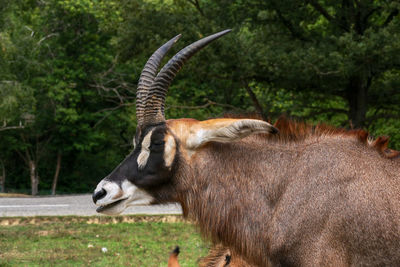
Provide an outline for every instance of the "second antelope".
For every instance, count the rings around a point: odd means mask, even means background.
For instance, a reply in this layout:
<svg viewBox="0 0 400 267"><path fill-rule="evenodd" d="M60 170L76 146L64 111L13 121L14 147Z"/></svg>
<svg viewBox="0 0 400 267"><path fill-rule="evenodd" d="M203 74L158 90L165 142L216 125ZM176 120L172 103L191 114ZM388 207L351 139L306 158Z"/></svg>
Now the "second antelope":
<svg viewBox="0 0 400 267"><path fill-rule="evenodd" d="M202 39L188 46L179 52L156 74L163 57L180 36L175 37L158 49L150 58L143 69L137 89L136 112L138 121L134 149L119 166L99 183L93 195L99 212L110 214L119 214L129 205L152 203L178 202L182 205L184 216L195 220L205 237L210 237L215 244L220 243L250 264L258 266L366 266L400 266L400 162L398 152L386 150L387 140L381 138L370 142L366 133L362 131L351 132L322 127L313 127L282 121L275 124L281 132L267 122L251 119L214 119L203 121L191 119L165 119L164 112L165 99L169 85L186 60L207 44L225 34L227 30Z"/></svg>

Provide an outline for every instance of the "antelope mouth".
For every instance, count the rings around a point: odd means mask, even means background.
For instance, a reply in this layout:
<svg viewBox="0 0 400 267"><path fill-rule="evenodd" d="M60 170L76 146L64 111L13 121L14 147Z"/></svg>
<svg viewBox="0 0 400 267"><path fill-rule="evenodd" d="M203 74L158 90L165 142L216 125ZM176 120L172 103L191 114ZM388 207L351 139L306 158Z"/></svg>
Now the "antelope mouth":
<svg viewBox="0 0 400 267"><path fill-rule="evenodd" d="M112 203L104 205L102 205L95 210L100 213L101 213L107 210L119 205L120 204L124 201L128 199L129 198L125 198L118 200Z"/></svg>

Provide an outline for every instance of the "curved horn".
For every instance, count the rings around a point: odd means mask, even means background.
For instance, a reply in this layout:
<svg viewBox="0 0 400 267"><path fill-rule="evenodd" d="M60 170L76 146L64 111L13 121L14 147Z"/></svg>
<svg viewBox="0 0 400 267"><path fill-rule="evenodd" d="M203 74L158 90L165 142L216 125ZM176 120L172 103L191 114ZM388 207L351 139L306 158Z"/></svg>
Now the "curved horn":
<svg viewBox="0 0 400 267"><path fill-rule="evenodd" d="M148 60L143 69L140 76L137 88L136 95L136 114L138 122L138 125L142 125L144 120L145 105L145 101L148 91L148 90L153 82L162 59L170 49L181 36L181 33L173 38L156 50Z"/></svg>
<svg viewBox="0 0 400 267"><path fill-rule="evenodd" d="M161 70L156 77L150 88L148 93L146 97L145 105L144 124L153 124L165 121L164 112L164 107L166 95L170 84L178 72L182 67L186 61L198 51L214 40L215 40L231 31L232 30L228 29L204 38L195 42L181 50L172 58L168 62Z"/></svg>

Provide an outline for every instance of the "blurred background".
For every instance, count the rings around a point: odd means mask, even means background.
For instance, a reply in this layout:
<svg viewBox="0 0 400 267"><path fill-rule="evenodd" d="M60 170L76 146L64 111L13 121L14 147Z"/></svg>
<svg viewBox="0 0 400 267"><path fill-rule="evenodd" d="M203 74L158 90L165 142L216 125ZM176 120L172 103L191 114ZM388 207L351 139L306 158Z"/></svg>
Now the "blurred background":
<svg viewBox="0 0 400 267"><path fill-rule="evenodd" d="M363 128L375 136L386 135L391 137L389 147L400 150L400 3L396 0L345 0L341 1L321 0L135 0L0 0L0 191L38 195L77 193L91 192L100 179L110 172L131 150L136 121L134 104L136 85L142 68L150 55L167 40L180 33L182 37L164 61L188 44L210 34L229 28L234 29L231 33L212 44L190 60L171 85L166 104L166 118L187 117L205 119L229 112L240 113L258 113L272 122L282 114L312 123L323 123L346 128Z"/></svg>

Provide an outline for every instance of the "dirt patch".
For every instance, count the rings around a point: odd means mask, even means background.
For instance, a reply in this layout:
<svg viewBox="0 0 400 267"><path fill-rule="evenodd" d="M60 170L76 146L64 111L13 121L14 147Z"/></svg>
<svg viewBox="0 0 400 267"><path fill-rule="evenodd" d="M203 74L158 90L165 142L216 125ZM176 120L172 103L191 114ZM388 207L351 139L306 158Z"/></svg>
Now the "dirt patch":
<svg viewBox="0 0 400 267"><path fill-rule="evenodd" d="M30 195L15 193L0 193L0 197L5 197L9 198L16 197L31 197Z"/></svg>
<svg viewBox="0 0 400 267"><path fill-rule="evenodd" d="M4 253L0 252L0 259L15 258L20 258L24 256L24 253L18 251L14 249L14 250L9 251L5 252ZM1 266L3 266L2 264ZM7 266L6 264L5 266Z"/></svg>
<svg viewBox="0 0 400 267"><path fill-rule="evenodd" d="M35 234L39 236L53 236L57 234L59 232L56 230L40 230L35 232ZM65 230L64 228L63 233L70 235L77 234L79 233L79 231L73 230Z"/></svg>
<svg viewBox="0 0 400 267"><path fill-rule="evenodd" d="M0 218L0 226L9 226L39 224L62 223L66 224L79 223L83 222L89 224L109 224L126 223L149 222L155 222L174 223L181 222L185 221L181 215L127 215L123 216L63 216L59 217L53 216L23 217L12 217Z"/></svg>
<svg viewBox="0 0 400 267"><path fill-rule="evenodd" d="M47 236L51 234L54 234L54 231L42 230L38 231L37 230L37 235L42 236Z"/></svg>

